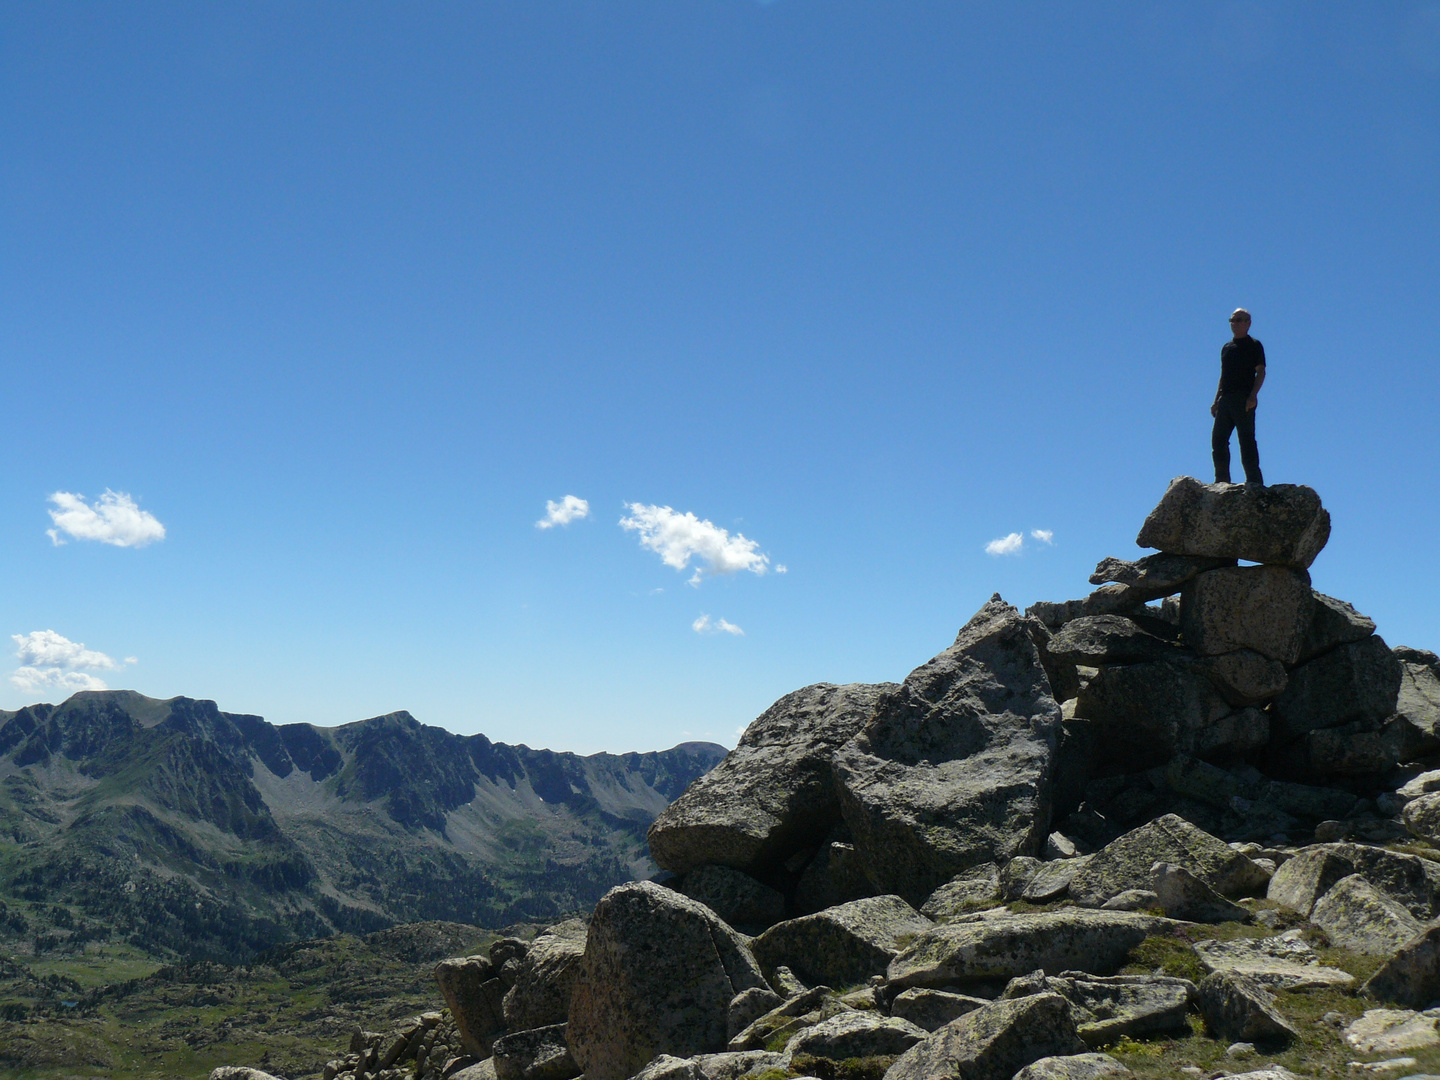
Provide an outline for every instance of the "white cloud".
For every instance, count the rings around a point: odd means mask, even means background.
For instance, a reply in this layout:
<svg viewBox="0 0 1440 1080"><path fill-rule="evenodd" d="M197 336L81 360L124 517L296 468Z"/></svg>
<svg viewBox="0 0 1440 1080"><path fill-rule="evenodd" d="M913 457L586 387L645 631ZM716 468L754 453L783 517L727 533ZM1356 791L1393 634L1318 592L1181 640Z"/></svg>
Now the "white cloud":
<svg viewBox="0 0 1440 1080"><path fill-rule="evenodd" d="M83 643L73 642L52 630L41 630L22 635L10 635L17 646L14 656L22 663L10 676L10 683L26 693L55 689L69 692L107 689L107 685L102 679L82 669L99 670L119 670L123 665L104 653L88 649ZM122 664L133 664L137 662L135 657L126 657Z"/></svg>
<svg viewBox="0 0 1440 1080"><path fill-rule="evenodd" d="M46 530L53 544L59 546L67 542L61 534L79 540L94 540L120 547L139 547L165 538L165 527L149 512L141 510L129 494L107 490L97 502L87 505L82 495L56 491L47 498L57 507L48 511L56 528Z"/></svg>
<svg viewBox="0 0 1440 1080"><path fill-rule="evenodd" d="M1031 537L1048 545L1053 545L1053 540L1054 534L1052 530L1035 529L1030 532Z"/></svg>
<svg viewBox="0 0 1440 1080"><path fill-rule="evenodd" d="M743 570L762 575L768 571L769 556L757 552L758 544L737 532L733 537L724 529L689 512L682 514L667 506L626 503L630 515L619 520L623 529L639 532L640 545L659 554L665 564L677 570L685 569L693 557L705 564L697 568L687 583L697 586L704 576L727 574Z"/></svg>
<svg viewBox="0 0 1440 1080"><path fill-rule="evenodd" d="M587 500L566 494L560 502L546 500L547 516L535 523L537 528L548 529L557 525L564 526L575 520L583 519L589 516L589 504Z"/></svg>
<svg viewBox="0 0 1440 1080"><path fill-rule="evenodd" d="M695 632L703 634L710 633L725 633L737 636L744 636L743 629L723 618L712 620L708 614L703 614L692 623L692 628Z"/></svg>
<svg viewBox="0 0 1440 1080"><path fill-rule="evenodd" d="M1019 554L1023 544L1023 536L1017 532L988 542L985 546L986 553L995 556Z"/></svg>

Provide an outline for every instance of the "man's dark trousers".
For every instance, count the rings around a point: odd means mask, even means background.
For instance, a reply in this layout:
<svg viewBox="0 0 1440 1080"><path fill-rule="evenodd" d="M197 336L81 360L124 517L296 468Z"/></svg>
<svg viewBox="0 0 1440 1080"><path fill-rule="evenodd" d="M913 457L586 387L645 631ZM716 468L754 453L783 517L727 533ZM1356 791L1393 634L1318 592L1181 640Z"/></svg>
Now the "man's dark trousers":
<svg viewBox="0 0 1440 1080"><path fill-rule="evenodd" d="M1231 483L1229 442L1232 431L1237 432L1241 459L1247 483L1263 484L1255 435L1255 410L1246 408L1249 392L1233 392L1219 395L1212 436L1212 450L1217 483Z"/></svg>

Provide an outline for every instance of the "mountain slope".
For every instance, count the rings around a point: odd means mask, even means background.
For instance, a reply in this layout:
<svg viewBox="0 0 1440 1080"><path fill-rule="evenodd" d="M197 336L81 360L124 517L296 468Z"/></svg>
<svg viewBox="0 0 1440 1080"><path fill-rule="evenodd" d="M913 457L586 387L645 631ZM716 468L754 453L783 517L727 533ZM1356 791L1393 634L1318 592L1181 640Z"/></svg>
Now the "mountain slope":
<svg viewBox="0 0 1440 1080"><path fill-rule="evenodd" d="M0 939L38 951L117 937L157 955L243 957L280 941L436 918L492 926L586 909L611 885L655 872L643 842L648 824L683 788L725 756L723 746L690 742L662 752L582 756L490 742L484 735L458 736L396 713L329 729L303 724L275 726L256 716L222 713L213 702L182 698L159 701L126 691L81 692L59 705L34 705L0 717Z"/></svg>

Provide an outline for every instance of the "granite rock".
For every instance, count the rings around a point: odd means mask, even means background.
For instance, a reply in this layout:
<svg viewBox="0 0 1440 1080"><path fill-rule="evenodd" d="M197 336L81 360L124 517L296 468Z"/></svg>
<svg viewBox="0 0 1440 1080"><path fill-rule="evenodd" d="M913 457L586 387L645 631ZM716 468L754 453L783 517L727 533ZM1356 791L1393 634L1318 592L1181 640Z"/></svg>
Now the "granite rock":
<svg viewBox="0 0 1440 1080"><path fill-rule="evenodd" d="M1298 1033L1275 1007L1275 996L1257 981L1243 975L1216 971L1203 979L1198 987L1198 1005L1208 1027L1218 1038L1264 1044L1291 1041Z"/></svg>
<svg viewBox="0 0 1440 1080"><path fill-rule="evenodd" d="M752 932L759 932L785 918L785 899L782 893L731 867L719 865L705 865L686 871L679 890L690 898L708 907L729 925Z"/></svg>
<svg viewBox="0 0 1440 1080"><path fill-rule="evenodd" d="M1222 841L1173 814L1166 814L1123 835L1093 855L1085 868L1070 882L1069 895L1079 904L1098 907L1111 897L1128 889L1152 887L1154 865L1159 861L1184 867L1215 891L1229 897L1248 895L1265 887L1270 875Z"/></svg>
<svg viewBox="0 0 1440 1080"><path fill-rule="evenodd" d="M1009 1001L998 1001L964 1015L934 1033L901 1056L885 1075L885 1080L1011 1080L1017 1071L1040 1058L1083 1053L1087 1048L1077 1035L1068 1002L1058 994L1045 993Z"/></svg>
<svg viewBox="0 0 1440 1080"><path fill-rule="evenodd" d="M1322 928L1334 945L1364 954L1388 957L1423 931L1423 925L1406 907L1377 888L1358 873L1341 879L1316 902L1310 915L1311 921Z"/></svg>
<svg viewBox="0 0 1440 1080"><path fill-rule="evenodd" d="M921 904L936 888L971 866L1037 852L1049 830L1052 779L1061 716L1022 616L996 595L964 626L952 647L911 673L900 687L882 698L865 729L836 753L835 766L843 813L868 876L878 891L897 894L913 904Z"/></svg>
<svg viewBox="0 0 1440 1080"><path fill-rule="evenodd" d="M1330 533L1330 519L1314 489L1295 485L1240 485L1206 484L1190 476L1173 479L1162 499L1146 519L1137 538L1137 545L1175 554L1234 559L1307 569L1324 546Z"/></svg>
<svg viewBox="0 0 1440 1080"><path fill-rule="evenodd" d="M1202 656L1214 656L1248 648L1284 665L1296 662L1305 633L1310 625L1314 601L1307 573L1280 566L1239 566L1208 571L1187 583L1181 596L1181 633L1188 647Z"/></svg>
<svg viewBox="0 0 1440 1080"><path fill-rule="evenodd" d="M1298 738L1307 731L1337 727L1350 722L1367 722L1376 727L1395 712L1402 678L1402 665L1378 635L1371 635L1360 641L1338 647L1292 670L1285 690L1277 696L1272 706L1272 729L1277 740L1286 741Z"/></svg>
<svg viewBox="0 0 1440 1080"><path fill-rule="evenodd" d="M726 1049L729 1004L740 991L767 985L744 940L702 905L652 882L635 882L612 889L596 906L570 1008L568 1038L573 1055L589 1080L625 1080L662 1052L684 1057Z"/></svg>
<svg viewBox="0 0 1440 1080"><path fill-rule="evenodd" d="M903 944L929 930L933 924L898 896L884 895L860 900L777 924L752 941L753 954L763 973L772 973L778 965L786 965L806 983L846 986L866 981L871 975L883 974Z"/></svg>
<svg viewBox="0 0 1440 1080"><path fill-rule="evenodd" d="M573 919L547 928L536 936L521 960L514 983L504 997L502 1005L506 1027L513 1031L535 1029L566 1022L570 1000L585 950L586 926L580 919Z"/></svg>
<svg viewBox="0 0 1440 1080"><path fill-rule="evenodd" d="M1361 987L1361 993L1378 1000L1423 1009L1440 999L1440 926L1431 926L1404 945L1373 974Z"/></svg>

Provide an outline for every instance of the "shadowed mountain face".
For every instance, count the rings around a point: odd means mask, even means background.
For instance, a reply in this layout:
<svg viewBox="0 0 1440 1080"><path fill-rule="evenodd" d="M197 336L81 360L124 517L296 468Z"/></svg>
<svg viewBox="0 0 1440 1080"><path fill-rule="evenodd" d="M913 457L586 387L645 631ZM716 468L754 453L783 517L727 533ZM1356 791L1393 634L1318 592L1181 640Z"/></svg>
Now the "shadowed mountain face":
<svg viewBox="0 0 1440 1080"><path fill-rule="evenodd" d="M330 729L301 724L274 726L259 717L224 713L212 702L181 698L159 701L126 691L81 692L58 706L42 704L0 715L0 936L38 949L120 938L153 953L237 958L282 941L433 918L493 926L587 909L612 885L654 873L643 838L649 824L686 786L725 756L720 745L690 742L662 752L583 756L502 744L422 725L404 711Z"/></svg>

